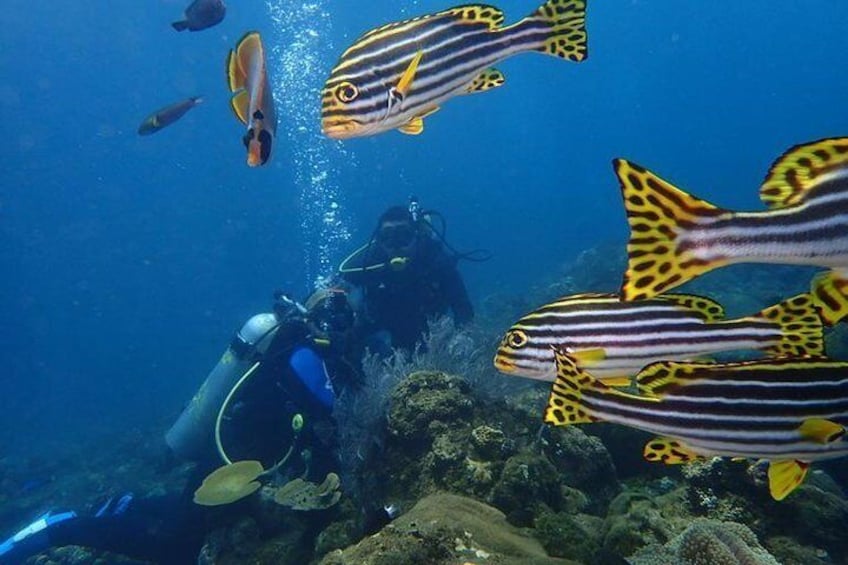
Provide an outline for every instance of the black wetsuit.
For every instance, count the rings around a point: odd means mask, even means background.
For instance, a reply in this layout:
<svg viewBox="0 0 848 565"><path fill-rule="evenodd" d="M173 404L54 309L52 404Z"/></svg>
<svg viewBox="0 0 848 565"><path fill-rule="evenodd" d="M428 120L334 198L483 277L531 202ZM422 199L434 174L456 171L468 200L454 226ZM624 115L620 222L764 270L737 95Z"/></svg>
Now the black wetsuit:
<svg viewBox="0 0 848 565"><path fill-rule="evenodd" d="M259 459L268 469L292 442L291 421L293 415L299 413L304 416L305 426L298 436L291 464L286 464L294 477L305 471L304 463L298 456L303 448L310 448L309 478L320 482L328 471L336 469L336 434L326 396L321 400L315 398L304 384L305 378L297 374L291 363L295 352L306 348L318 352L309 340L294 343L274 343L269 349L277 354L267 355L260 370L239 391L236 412L227 419L237 423L222 431L222 441L228 446L228 454L234 461L244 458ZM48 547L76 545L109 551L137 559L168 565L195 564L207 533L213 529L226 525L244 513L246 501L218 507L205 507L193 503L193 494L208 474L222 464L216 453L210 453L207 459L197 462L181 494L134 499L121 514L108 513L99 517L82 516L55 524L46 529ZM11 561L0 557L0 563L17 563L28 557L19 551L10 554ZM285 338L302 337L297 331ZM333 389L338 390L333 378Z"/></svg>
<svg viewBox="0 0 848 565"><path fill-rule="evenodd" d="M441 243L430 237L419 240L405 267L397 270L388 265L390 259L378 245L372 243L346 262L339 276L363 293L359 323L364 327L359 328L362 333L369 334L385 331L391 336L391 347L412 349L426 331L428 319L452 312L456 324L468 323L473 317L473 309L461 276L458 271L456 257L447 253ZM381 264L385 265L376 269L367 267Z"/></svg>

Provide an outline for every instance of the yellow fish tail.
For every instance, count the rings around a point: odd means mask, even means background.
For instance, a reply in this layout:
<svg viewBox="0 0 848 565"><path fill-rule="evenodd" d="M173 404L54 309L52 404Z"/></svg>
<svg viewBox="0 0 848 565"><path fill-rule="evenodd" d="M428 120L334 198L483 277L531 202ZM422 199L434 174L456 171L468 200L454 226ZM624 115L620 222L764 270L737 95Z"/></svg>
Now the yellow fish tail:
<svg viewBox="0 0 848 565"><path fill-rule="evenodd" d="M824 356L824 341L822 321L818 314L814 300L810 294L804 293L786 300L778 304L765 309L753 318L768 320L779 325L781 330L781 339L779 343L765 350L770 354L781 356L785 355L796 356Z"/></svg>
<svg viewBox="0 0 848 565"><path fill-rule="evenodd" d="M833 271L828 271L816 276L812 283L812 291L819 314L824 322L830 325L836 324L848 315L848 273Z"/></svg>
<svg viewBox="0 0 848 565"><path fill-rule="evenodd" d="M680 243L680 237L687 228L700 220L728 213L675 187L651 172L634 163L621 159L616 159L613 164L620 183L631 234L628 244L628 267L624 277L621 293L623 300L647 299L678 286L725 263L719 261L705 261L696 257Z"/></svg>
<svg viewBox="0 0 848 565"><path fill-rule="evenodd" d="M586 17L586 0L549 0L526 20L543 21L550 25L550 33L543 43L537 50L544 53L576 62L581 62L588 56L587 33L585 25Z"/></svg>

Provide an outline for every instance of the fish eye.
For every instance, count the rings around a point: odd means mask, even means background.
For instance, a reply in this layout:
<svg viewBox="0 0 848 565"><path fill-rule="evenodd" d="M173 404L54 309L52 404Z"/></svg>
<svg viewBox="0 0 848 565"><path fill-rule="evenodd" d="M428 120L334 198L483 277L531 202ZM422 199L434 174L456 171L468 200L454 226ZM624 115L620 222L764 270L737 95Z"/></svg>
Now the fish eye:
<svg viewBox="0 0 848 565"><path fill-rule="evenodd" d="M349 103L354 101L359 95L359 89L353 84L349 82L342 82L334 90L335 97L342 103Z"/></svg>
<svg viewBox="0 0 848 565"><path fill-rule="evenodd" d="M520 348L526 345L528 341L527 335L523 331L517 330L512 330L506 337L506 341L507 345L513 348Z"/></svg>

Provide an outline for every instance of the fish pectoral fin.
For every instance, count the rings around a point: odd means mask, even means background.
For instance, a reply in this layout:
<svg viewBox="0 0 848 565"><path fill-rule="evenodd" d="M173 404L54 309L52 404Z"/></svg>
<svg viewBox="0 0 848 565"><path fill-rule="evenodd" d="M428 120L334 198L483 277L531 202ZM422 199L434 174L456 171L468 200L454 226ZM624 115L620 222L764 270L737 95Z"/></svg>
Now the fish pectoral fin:
<svg viewBox="0 0 848 565"><path fill-rule="evenodd" d="M781 208L793 206L801 202L805 194L817 185L832 172L848 167L848 137L819 140L815 142L796 146L790 149L774 162L760 189L760 199L771 208Z"/></svg>
<svg viewBox="0 0 848 565"><path fill-rule="evenodd" d="M830 420L817 418L812 418L804 421L799 428L799 433L805 438L812 441L823 444L831 443L840 439L845 435L846 431L845 427Z"/></svg>
<svg viewBox="0 0 848 565"><path fill-rule="evenodd" d="M782 500L800 485L803 481L809 468L809 463L795 460L786 460L782 461L772 461L769 466L768 473L770 493L775 500Z"/></svg>
<svg viewBox="0 0 848 565"><path fill-rule="evenodd" d="M706 322L715 322L723 319L725 315L722 305L712 299L696 295L676 293L661 294L658 298L672 302L682 308L700 317Z"/></svg>
<svg viewBox="0 0 848 565"><path fill-rule="evenodd" d="M230 100L230 104L233 111L236 116L243 124L247 125L249 117L249 105L250 99L247 91L243 89L233 94Z"/></svg>
<svg viewBox="0 0 848 565"><path fill-rule="evenodd" d="M848 273L830 270L816 275L812 282L812 293L816 308L823 321L829 325L834 325L848 315Z"/></svg>
<svg viewBox="0 0 848 565"><path fill-rule="evenodd" d="M780 303L765 309L749 319L756 323L768 322L777 325L780 331L780 340L776 344L764 349L769 355L783 356L788 355L796 357L801 356L824 356L824 341L822 319L817 311L813 297L808 292L790 298Z"/></svg>
<svg viewBox="0 0 848 565"><path fill-rule="evenodd" d="M604 384L610 387L629 387L631 384L631 378L627 376L618 376L616 377L604 377L599 380Z"/></svg>
<svg viewBox="0 0 848 565"><path fill-rule="evenodd" d="M423 51L418 51L404 72L396 85L395 90L401 97L401 100L406 97L411 88L411 86L416 74L418 66L423 56Z"/></svg>
<svg viewBox="0 0 848 565"><path fill-rule="evenodd" d="M647 461L654 462L659 462L667 464L679 464L688 463L705 457L695 452L681 441L670 438L657 437L645 444L643 451L643 456Z"/></svg>
<svg viewBox="0 0 848 565"><path fill-rule="evenodd" d="M497 69L493 68L487 68L471 81L464 92L466 94L471 94L485 91L502 86L505 82L505 75Z"/></svg>
<svg viewBox="0 0 848 565"><path fill-rule="evenodd" d="M591 388L607 391L611 389L581 369L574 358L567 352L559 347L554 349L556 361L557 375L553 384L544 416L544 422L557 426L561 426L594 422L600 419L594 416L583 406L582 397L584 390Z"/></svg>
<svg viewBox="0 0 848 565"><path fill-rule="evenodd" d="M606 358L606 351L602 348L591 348L593 349L575 350L567 349L568 356L575 360L578 365L582 367L588 367L596 364L602 361ZM609 380L604 379L604 383Z"/></svg>

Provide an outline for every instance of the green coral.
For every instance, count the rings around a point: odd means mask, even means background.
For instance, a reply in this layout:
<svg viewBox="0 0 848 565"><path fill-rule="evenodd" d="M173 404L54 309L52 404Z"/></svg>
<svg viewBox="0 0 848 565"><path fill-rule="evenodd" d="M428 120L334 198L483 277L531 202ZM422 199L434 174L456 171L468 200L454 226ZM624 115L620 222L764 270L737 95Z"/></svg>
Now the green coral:
<svg viewBox="0 0 848 565"><path fill-rule="evenodd" d="M634 565L779 565L778 561L759 543L755 534L746 526L732 522L722 522L714 520L698 518L686 530L664 546L651 546L640 551L629 560Z"/></svg>
<svg viewBox="0 0 848 565"><path fill-rule="evenodd" d="M470 419L473 403L469 396L469 386L466 380L440 372L420 371L411 374L396 387L391 393L388 430L394 437L421 445L428 445L436 435L459 422Z"/></svg>
<svg viewBox="0 0 848 565"><path fill-rule="evenodd" d="M557 557L566 557L584 562L591 562L593 556L597 555L601 548L601 535L603 520L594 516L583 514L573 515L563 512L558 513L544 512L535 521L535 536L541 543L549 555Z"/></svg>

